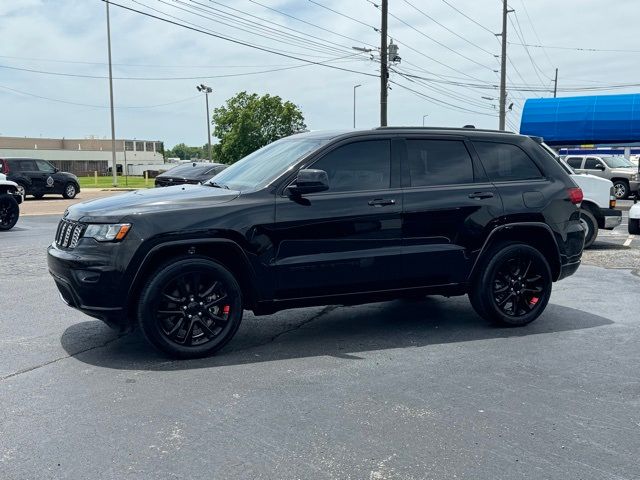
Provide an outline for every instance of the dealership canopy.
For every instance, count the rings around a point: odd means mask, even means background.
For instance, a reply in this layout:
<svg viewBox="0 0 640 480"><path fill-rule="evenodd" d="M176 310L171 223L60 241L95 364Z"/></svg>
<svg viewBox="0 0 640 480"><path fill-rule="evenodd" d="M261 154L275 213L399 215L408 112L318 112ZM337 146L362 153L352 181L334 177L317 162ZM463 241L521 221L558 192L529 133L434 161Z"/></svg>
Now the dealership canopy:
<svg viewBox="0 0 640 480"><path fill-rule="evenodd" d="M626 94L622 95L590 96L573 97L528 99L525 104L522 116L520 134L540 136L550 145L613 144L628 144L640 142L640 94Z"/></svg>

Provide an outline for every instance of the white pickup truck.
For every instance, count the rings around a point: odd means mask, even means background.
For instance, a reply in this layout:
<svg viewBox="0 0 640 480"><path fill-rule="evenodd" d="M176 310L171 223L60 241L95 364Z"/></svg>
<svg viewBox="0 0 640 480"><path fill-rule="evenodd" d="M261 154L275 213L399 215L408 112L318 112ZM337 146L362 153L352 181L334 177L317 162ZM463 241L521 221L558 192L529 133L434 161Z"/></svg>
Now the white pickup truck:
<svg viewBox="0 0 640 480"><path fill-rule="evenodd" d="M581 222L585 231L585 249L593 244L597 237L599 229L611 230L621 224L622 218L622 212L615 209L616 203L616 198L614 194L613 184L610 180L587 174L578 174L546 144L541 143L571 177L582 190L584 196L581 206Z"/></svg>

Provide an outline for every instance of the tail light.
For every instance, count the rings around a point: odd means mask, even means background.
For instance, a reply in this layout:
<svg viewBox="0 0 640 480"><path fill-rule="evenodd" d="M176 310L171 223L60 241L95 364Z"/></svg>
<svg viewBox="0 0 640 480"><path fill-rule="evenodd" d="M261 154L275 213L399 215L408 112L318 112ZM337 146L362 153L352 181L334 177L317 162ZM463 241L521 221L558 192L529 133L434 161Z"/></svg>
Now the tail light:
<svg viewBox="0 0 640 480"><path fill-rule="evenodd" d="M584 198L582 189L578 187L574 187L576 188L569 188L568 191L568 196L571 203L575 205L579 205L583 200L583 198Z"/></svg>
<svg viewBox="0 0 640 480"><path fill-rule="evenodd" d="M0 173L2 173L6 175L9 174L9 168L8 161L6 160L0 159Z"/></svg>
<svg viewBox="0 0 640 480"><path fill-rule="evenodd" d="M613 209L614 208L616 207L616 196L615 198L613 187L611 187L610 190L610 195L609 208Z"/></svg>

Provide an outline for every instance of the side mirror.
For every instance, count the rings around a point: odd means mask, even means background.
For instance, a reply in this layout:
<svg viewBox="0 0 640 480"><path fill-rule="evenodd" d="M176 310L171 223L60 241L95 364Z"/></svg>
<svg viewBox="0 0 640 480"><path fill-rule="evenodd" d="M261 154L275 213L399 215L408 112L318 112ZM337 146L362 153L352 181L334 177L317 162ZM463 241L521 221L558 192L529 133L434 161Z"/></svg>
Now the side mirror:
<svg viewBox="0 0 640 480"><path fill-rule="evenodd" d="M595 169L602 171L605 171L605 166L603 164L599 163L595 165Z"/></svg>
<svg viewBox="0 0 640 480"><path fill-rule="evenodd" d="M54 167L54 173L58 173L60 170L56 167Z"/></svg>
<svg viewBox="0 0 640 480"><path fill-rule="evenodd" d="M290 185L286 190L288 196L296 196L325 191L329 189L329 182L327 173L323 170L309 169L303 169L298 172L295 184Z"/></svg>

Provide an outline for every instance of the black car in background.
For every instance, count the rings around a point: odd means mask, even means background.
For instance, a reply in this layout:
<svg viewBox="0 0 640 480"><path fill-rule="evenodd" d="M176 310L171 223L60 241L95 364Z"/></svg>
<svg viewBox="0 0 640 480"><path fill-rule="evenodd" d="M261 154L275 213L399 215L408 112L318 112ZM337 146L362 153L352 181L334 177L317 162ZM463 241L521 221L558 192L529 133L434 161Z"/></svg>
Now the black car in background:
<svg viewBox="0 0 640 480"><path fill-rule="evenodd" d="M523 326L533 321L544 311L552 292L552 283L573 274L580 264L585 235L580 219L581 189L544 148L529 137L503 132L468 129L404 128L389 127L363 131L303 133L279 140L239 160L207 183L138 191L70 206L60 224L48 252L48 266L65 303L123 330L138 325L150 343L170 355L185 358L208 355L223 347L237 331L245 309L261 316L292 307L335 304L348 305L431 294L451 296L468 294L473 308L483 318L504 326Z"/></svg>
<svg viewBox="0 0 640 480"><path fill-rule="evenodd" d="M174 167L156 177L155 182L155 187L162 187L185 184L198 184L208 180L226 168L227 165L217 163L203 162L189 162Z"/></svg>
<svg viewBox="0 0 640 480"><path fill-rule="evenodd" d="M24 196L31 195L38 199L42 198L45 194L58 194L68 199L74 198L80 191L80 186L77 177L71 173L59 171L56 167L47 161L41 159L13 157L15 158L0 158L0 173L6 174L7 180L15 182L18 186L19 193Z"/></svg>

